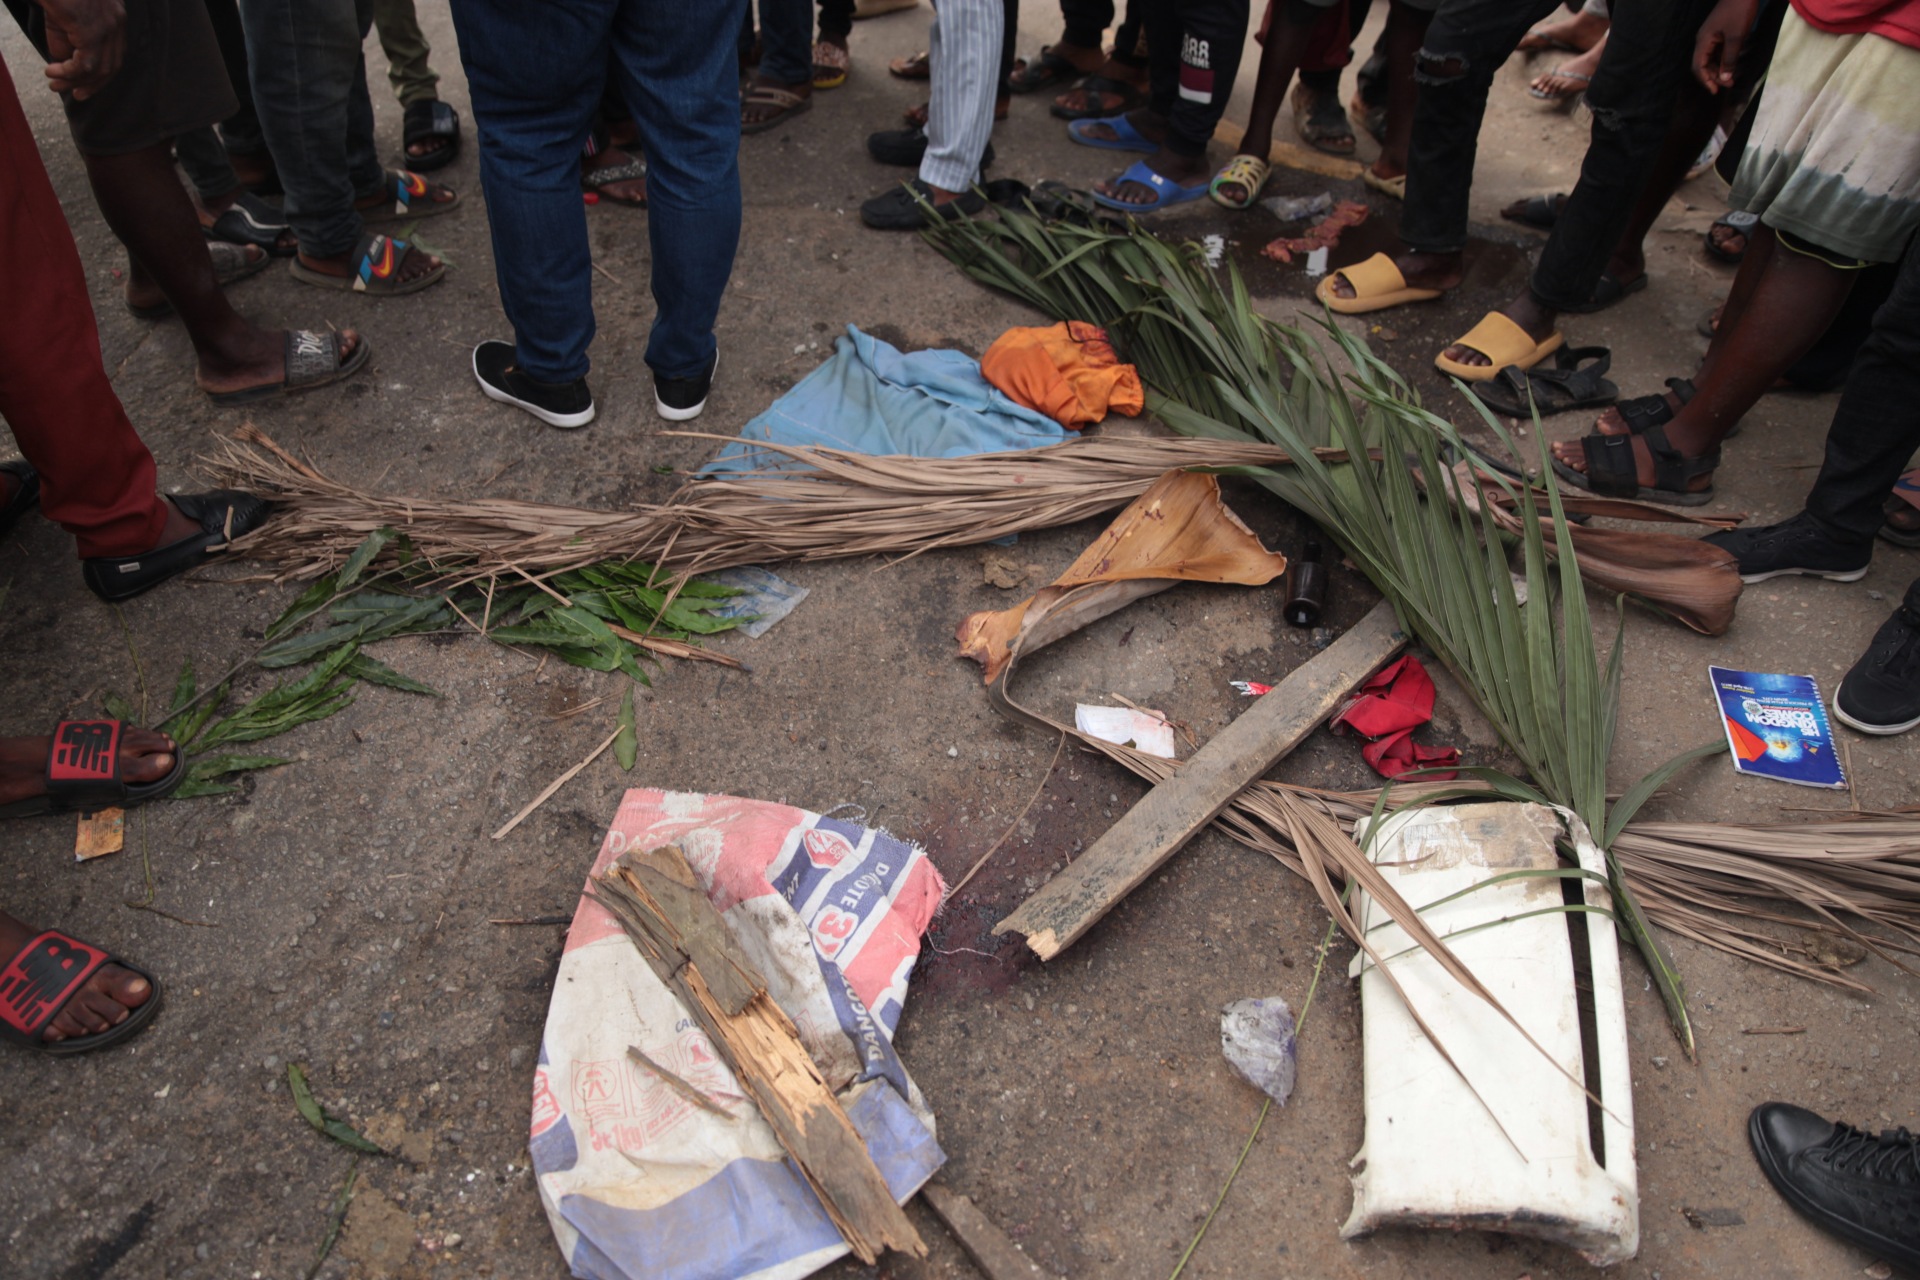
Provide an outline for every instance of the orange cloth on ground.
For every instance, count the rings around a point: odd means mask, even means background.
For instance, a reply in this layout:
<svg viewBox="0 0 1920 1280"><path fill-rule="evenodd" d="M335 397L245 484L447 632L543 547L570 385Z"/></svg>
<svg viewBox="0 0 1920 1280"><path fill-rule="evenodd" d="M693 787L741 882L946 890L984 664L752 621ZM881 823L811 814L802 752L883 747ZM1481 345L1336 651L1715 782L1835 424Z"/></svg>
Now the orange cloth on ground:
<svg viewBox="0 0 1920 1280"><path fill-rule="evenodd" d="M981 371L988 381L1018 403L1051 417L1072 430L1098 421L1112 411L1133 417L1144 410L1144 392L1135 367L1120 362L1103 329L1085 322L1063 322L1052 326L1010 329L992 344L981 360Z"/></svg>

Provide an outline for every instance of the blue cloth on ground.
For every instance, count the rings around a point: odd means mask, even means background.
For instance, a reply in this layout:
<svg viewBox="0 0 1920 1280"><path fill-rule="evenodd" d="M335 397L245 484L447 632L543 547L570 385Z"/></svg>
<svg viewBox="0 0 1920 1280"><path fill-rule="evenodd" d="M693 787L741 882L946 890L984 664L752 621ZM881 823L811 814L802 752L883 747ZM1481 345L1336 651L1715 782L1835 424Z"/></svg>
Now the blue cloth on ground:
<svg viewBox="0 0 1920 1280"><path fill-rule="evenodd" d="M866 454L947 457L1028 449L1061 443L1077 436L1054 420L1011 399L983 378L978 361L953 350L929 350L907 353L850 325L846 336L836 340L834 354L742 429L741 437L701 470L704 475L799 467L776 453L750 447L761 440L799 446L819 446Z"/></svg>

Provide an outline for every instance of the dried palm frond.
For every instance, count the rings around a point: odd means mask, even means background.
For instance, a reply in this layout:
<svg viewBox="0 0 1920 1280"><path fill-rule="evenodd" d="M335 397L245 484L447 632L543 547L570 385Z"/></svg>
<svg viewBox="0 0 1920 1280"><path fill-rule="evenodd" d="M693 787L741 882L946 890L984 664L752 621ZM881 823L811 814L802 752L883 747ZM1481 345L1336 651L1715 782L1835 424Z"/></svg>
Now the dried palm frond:
<svg viewBox="0 0 1920 1280"><path fill-rule="evenodd" d="M1028 451L947 459L892 457L766 444L756 446L801 462L808 470L780 469L690 481L665 502L621 511L593 510L497 498L469 500L365 492L331 478L288 453L255 428L246 427L208 463L219 480L272 496L280 510L264 527L233 542L232 555L276 562L284 579L313 579L338 567L372 532L389 527L404 535L412 555L455 576L477 578L507 573L536 578L612 559L640 559L683 574L750 564L874 555L907 556L938 547L977 544L1021 532L1067 524L1125 506L1171 469L1290 465L1285 451L1254 441L1093 437ZM401 554L397 542L382 549L380 564Z"/></svg>

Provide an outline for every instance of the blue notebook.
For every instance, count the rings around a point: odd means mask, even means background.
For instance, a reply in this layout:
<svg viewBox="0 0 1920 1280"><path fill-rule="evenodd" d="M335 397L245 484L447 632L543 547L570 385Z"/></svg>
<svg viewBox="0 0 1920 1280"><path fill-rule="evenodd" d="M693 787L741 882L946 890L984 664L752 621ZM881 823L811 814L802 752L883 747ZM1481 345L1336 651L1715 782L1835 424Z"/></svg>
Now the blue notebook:
<svg viewBox="0 0 1920 1280"><path fill-rule="evenodd" d="M1839 789L1847 785L1831 732L1826 708L1812 676L1759 673L1709 666L1709 676L1720 709L1736 771L1800 785Z"/></svg>

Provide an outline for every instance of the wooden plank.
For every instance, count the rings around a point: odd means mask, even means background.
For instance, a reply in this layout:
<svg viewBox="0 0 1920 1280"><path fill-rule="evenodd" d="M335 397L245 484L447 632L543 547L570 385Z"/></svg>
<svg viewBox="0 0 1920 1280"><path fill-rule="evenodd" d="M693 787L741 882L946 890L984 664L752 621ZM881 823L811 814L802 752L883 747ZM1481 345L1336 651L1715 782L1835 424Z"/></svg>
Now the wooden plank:
<svg viewBox="0 0 1920 1280"><path fill-rule="evenodd" d="M687 888L698 883L678 847L625 854L594 883L594 897L619 921L643 957L704 1030L808 1182L854 1253L869 1265L888 1247L924 1257L926 1246L890 1191L862 1141L800 1040L793 1024L766 992L763 979L705 893ZM709 985L708 972L725 976L726 998Z"/></svg>
<svg viewBox="0 0 1920 1280"><path fill-rule="evenodd" d="M1382 602L1331 646L1295 670L1203 746L1172 777L1155 787L1082 855L993 928L995 935L1019 931L1041 959L1052 959L1067 948L1220 813L1240 791L1258 779L1305 738L1405 643L1389 604Z"/></svg>
<svg viewBox="0 0 1920 1280"><path fill-rule="evenodd" d="M1364 165L1357 161L1329 155L1286 141L1274 141L1268 158L1272 163L1338 180L1359 180L1363 172ZM1216 127L1215 138L1230 147L1238 147L1244 136L1244 127L1224 118Z"/></svg>
<svg viewBox="0 0 1920 1280"><path fill-rule="evenodd" d="M934 1180L922 1188L921 1197L988 1280L1049 1280L1046 1273L1034 1262L989 1218L967 1197Z"/></svg>

